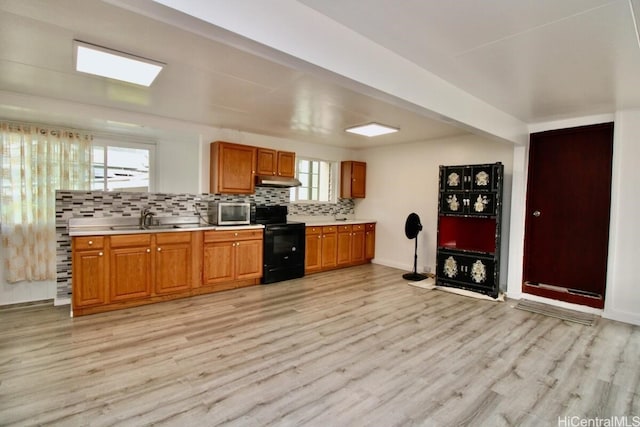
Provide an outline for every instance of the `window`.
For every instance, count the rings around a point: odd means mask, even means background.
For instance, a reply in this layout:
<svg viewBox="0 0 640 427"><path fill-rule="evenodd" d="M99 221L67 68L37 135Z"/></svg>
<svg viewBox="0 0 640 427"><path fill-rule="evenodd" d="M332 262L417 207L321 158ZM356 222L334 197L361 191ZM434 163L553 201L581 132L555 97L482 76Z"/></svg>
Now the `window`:
<svg viewBox="0 0 640 427"><path fill-rule="evenodd" d="M92 151L92 163L93 177L92 190L146 192L151 191L151 168L154 146L149 144L139 144L129 143L125 144L104 140L94 140Z"/></svg>
<svg viewBox="0 0 640 427"><path fill-rule="evenodd" d="M298 158L297 165L297 178L303 184L299 187L291 188L290 199L293 202L305 201L326 202L335 202L335 198L333 184L336 181L334 175L335 166L331 162L320 160Z"/></svg>

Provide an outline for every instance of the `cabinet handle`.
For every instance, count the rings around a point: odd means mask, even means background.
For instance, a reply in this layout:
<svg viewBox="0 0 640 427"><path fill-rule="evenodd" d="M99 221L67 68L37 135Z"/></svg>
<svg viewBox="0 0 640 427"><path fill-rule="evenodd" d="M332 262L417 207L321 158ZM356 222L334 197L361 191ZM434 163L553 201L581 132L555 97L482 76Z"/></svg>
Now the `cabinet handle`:
<svg viewBox="0 0 640 427"><path fill-rule="evenodd" d="M239 246L241 244L238 242L237 241L236 246Z"/></svg>
<svg viewBox="0 0 640 427"><path fill-rule="evenodd" d="M148 247L146 250L147 253L150 253L151 251L150 247L149 249Z"/></svg>
<svg viewBox="0 0 640 427"><path fill-rule="evenodd" d="M236 238L238 235L237 231L234 235Z"/></svg>
<svg viewBox="0 0 640 427"><path fill-rule="evenodd" d="M94 242L91 240L89 242L88 240L88 245L93 245Z"/></svg>
<svg viewBox="0 0 640 427"><path fill-rule="evenodd" d="M99 255L101 258L103 256L103 252L99 252L98 256Z"/></svg>
<svg viewBox="0 0 640 427"><path fill-rule="evenodd" d="M158 247L157 250L159 252L162 250L161 247Z"/></svg>

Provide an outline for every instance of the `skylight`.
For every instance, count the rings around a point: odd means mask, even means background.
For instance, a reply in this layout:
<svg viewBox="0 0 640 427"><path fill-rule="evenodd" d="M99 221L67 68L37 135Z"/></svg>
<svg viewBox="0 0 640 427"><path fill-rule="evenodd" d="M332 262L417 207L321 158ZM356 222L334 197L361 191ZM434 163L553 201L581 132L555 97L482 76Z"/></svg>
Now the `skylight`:
<svg viewBox="0 0 640 427"><path fill-rule="evenodd" d="M74 46L77 71L109 78L145 86L150 86L162 69L164 64L144 58L85 43L80 41L74 40Z"/></svg>
<svg viewBox="0 0 640 427"><path fill-rule="evenodd" d="M347 132L354 133L365 136L370 137L378 136L386 134L393 133L399 131L399 129L373 122L365 125L356 126L346 129Z"/></svg>

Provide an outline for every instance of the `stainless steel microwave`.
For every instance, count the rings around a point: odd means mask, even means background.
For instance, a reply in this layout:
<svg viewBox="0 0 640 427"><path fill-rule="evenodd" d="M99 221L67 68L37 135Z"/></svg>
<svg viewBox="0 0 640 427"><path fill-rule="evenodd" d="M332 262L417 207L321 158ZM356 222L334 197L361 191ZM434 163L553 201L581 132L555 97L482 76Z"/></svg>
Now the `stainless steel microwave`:
<svg viewBox="0 0 640 427"><path fill-rule="evenodd" d="M209 204L209 223L222 226L227 225L248 225L255 222L255 204L246 202L218 202Z"/></svg>

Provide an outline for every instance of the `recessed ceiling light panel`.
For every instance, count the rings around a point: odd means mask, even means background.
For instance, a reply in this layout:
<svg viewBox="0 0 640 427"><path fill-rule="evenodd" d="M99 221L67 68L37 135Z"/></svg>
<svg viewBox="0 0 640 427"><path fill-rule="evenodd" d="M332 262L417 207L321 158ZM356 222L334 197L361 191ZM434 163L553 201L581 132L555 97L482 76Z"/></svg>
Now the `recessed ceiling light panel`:
<svg viewBox="0 0 640 427"><path fill-rule="evenodd" d="M74 51L76 62L76 70L82 72L118 80L145 86L150 86L164 66L164 64L144 58L116 51L106 48L74 40Z"/></svg>
<svg viewBox="0 0 640 427"><path fill-rule="evenodd" d="M378 136L386 134L393 133L399 131L399 128L394 128L374 122L364 125L357 126L346 129L347 132L353 133L370 137Z"/></svg>

